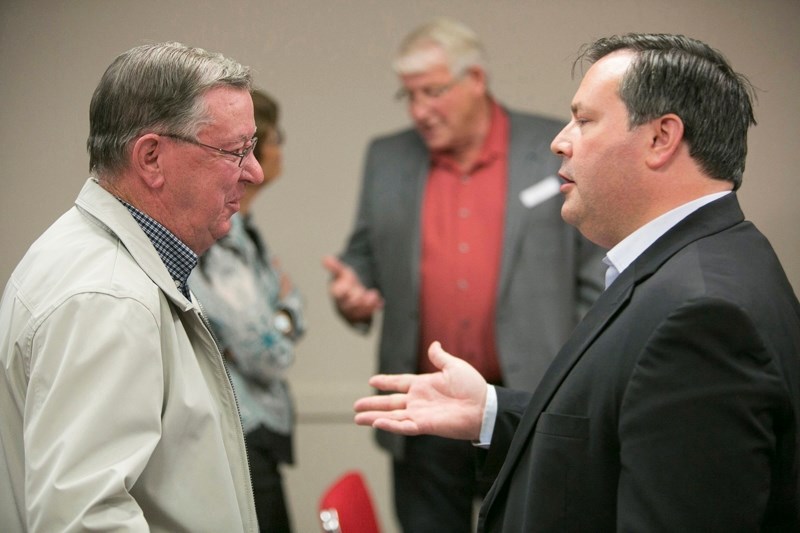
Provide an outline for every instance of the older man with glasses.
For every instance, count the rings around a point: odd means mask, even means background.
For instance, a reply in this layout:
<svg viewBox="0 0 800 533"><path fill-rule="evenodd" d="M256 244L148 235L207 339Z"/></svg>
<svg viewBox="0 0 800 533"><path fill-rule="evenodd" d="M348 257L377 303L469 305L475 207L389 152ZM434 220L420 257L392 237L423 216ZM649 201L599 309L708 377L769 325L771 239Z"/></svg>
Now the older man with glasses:
<svg viewBox="0 0 800 533"><path fill-rule="evenodd" d="M378 369L383 373L414 373L435 370L425 354L434 339L475 366L489 382L533 390L563 341L602 289L602 253L561 220L557 158L549 150L550 141L563 125L558 121L505 109L491 95L483 46L474 31L457 22L439 18L415 30L402 42L394 66L402 86L396 96L407 106L414 128L374 140L368 149L356 224L343 255L324 259L331 276L330 292L340 313L350 324L366 330L378 310L384 310ZM393 455L395 508L404 532L474 532L471 522L473 502L484 490L475 476L480 452L468 443L434 437L401 437L380 432L377 441Z"/></svg>
<svg viewBox="0 0 800 533"><path fill-rule="evenodd" d="M239 208L245 185L263 181L262 169L251 154L256 142L249 69L220 55L172 42L135 47L116 58L103 75L91 101L88 147L91 174L73 206L33 244L10 278L0 305L0 418L0 528L3 532L116 530L157 531L258 531L242 430L233 391L221 356L199 306L187 287L187 278L203 252L230 230L230 218Z"/></svg>

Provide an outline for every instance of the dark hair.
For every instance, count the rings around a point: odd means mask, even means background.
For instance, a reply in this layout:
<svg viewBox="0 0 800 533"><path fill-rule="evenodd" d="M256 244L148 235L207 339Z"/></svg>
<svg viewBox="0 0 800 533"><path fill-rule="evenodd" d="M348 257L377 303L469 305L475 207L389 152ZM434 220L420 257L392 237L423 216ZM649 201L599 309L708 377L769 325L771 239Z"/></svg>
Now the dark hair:
<svg viewBox="0 0 800 533"><path fill-rule="evenodd" d="M756 124L752 108L755 93L752 85L744 76L735 72L722 54L701 41L680 35L631 33L625 35L602 38L584 48L576 62L585 61L591 64L611 53L620 50L631 50L637 55L620 83L620 97L627 107L630 127L634 127L669 113L675 113L684 122L684 136L691 155L706 174L713 178L733 182L735 191L741 185L747 151L747 133L750 126Z"/></svg>
<svg viewBox="0 0 800 533"><path fill-rule="evenodd" d="M251 93L254 109L254 117L257 134L262 141L262 147L266 145L266 136L278 129L279 113L279 107L277 101L265 92L254 88ZM261 151L257 148L254 152L256 159L261 163Z"/></svg>
<svg viewBox="0 0 800 533"><path fill-rule="evenodd" d="M249 68L218 54L172 42L138 46L119 55L105 71L93 95L90 106L90 133L86 144L90 159L90 171L97 176L103 174L110 178L113 173L124 167L127 162L128 143L144 133L165 131L193 138L208 116L202 97L210 89L221 86L229 86L250 91L251 77Z"/></svg>

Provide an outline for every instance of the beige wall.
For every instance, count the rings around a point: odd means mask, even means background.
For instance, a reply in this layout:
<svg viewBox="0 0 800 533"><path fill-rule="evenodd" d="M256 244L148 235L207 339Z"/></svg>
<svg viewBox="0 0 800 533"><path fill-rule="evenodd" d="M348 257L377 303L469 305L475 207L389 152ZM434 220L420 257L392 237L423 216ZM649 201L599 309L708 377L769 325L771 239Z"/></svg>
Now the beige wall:
<svg viewBox="0 0 800 533"><path fill-rule="evenodd" d="M384 1L378 0L262 0L219 2L192 0L97 0L47 1L3 0L0 8L0 225L3 229L0 280L3 285L29 244L54 218L69 207L87 174L87 108L94 86L105 68L119 52L148 41L177 40L224 53L254 67L256 82L279 98L289 141L285 148L286 169L282 180L259 198L255 210L258 221L307 297L311 331L298 350L298 361L291 375L300 414L297 466L288 471L288 488L298 531L315 531L315 504L323 486L348 467L363 466L377 495L384 525L392 532L386 457L375 449L369 431L350 424L352 399L368 391L365 382L373 368L375 335L364 338L349 331L336 318L327 299L320 256L340 249L352 220L363 151L370 136L406 125L405 110L391 99L397 85L388 65L396 44L407 30L431 16L443 14L459 17L484 36L492 64L492 87L501 100L512 107L568 118L569 101L578 82L570 77L571 60L582 43L606 34L639 31L679 32L697 37L718 48L761 89L756 110L759 126L751 132L749 163L740 196L746 212L772 241L796 290L800 285L800 251L798 244L800 189L796 184L800 158L800 107L796 96L800 93L800 3L796 0L606 0L495 0Z"/></svg>

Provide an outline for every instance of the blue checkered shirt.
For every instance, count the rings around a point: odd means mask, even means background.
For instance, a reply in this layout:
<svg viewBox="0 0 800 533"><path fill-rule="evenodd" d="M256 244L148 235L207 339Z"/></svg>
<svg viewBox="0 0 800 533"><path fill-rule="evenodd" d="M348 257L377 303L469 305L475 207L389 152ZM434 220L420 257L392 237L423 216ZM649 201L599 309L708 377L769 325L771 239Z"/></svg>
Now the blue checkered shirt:
<svg viewBox="0 0 800 533"><path fill-rule="evenodd" d="M188 278L198 261L198 256L176 236L162 225L130 204L118 198L121 203L126 207L150 240L175 283L178 288L187 299L191 299L187 282Z"/></svg>

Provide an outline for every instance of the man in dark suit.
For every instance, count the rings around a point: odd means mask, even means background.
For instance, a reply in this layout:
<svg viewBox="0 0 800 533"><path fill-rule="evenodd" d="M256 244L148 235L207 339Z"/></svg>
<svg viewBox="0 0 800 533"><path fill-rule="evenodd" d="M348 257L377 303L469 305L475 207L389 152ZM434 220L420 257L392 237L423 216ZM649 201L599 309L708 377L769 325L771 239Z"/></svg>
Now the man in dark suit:
<svg viewBox="0 0 800 533"><path fill-rule="evenodd" d="M404 434L428 433L471 440L490 447L485 471L496 478L480 510L480 531L800 531L800 491L798 487L800 408L800 306L777 258L765 237L743 217L736 195L744 169L747 130L753 123L750 86L716 50L684 36L632 34L597 40L581 56L591 64L573 100L571 121L554 140L551 149L562 157L563 217L591 240L610 249L604 261L609 265L607 288L561 350L533 395L487 385L467 363L444 352L437 342L428 351L437 372L425 375L374 376L371 385L397 394L365 398L356 402L356 422Z"/></svg>
<svg viewBox="0 0 800 533"><path fill-rule="evenodd" d="M340 258L327 257L325 263L331 274L331 294L341 315L351 324L366 329L377 310L383 307L378 371L388 373L432 371L426 349L434 339L442 341L478 369L488 382L532 391L578 321L602 290L603 252L561 219L559 160L549 150L550 142L564 122L505 109L491 96L482 45L473 31L454 21L441 19L421 26L402 42L395 66L402 88L397 95L406 103L415 127L374 140L368 149L358 215L346 249ZM410 438L379 432L378 443L392 453L395 505L403 530L409 533L467 533L473 530L473 502L486 493L475 477L478 462L476 448L465 442L426 436Z"/></svg>

